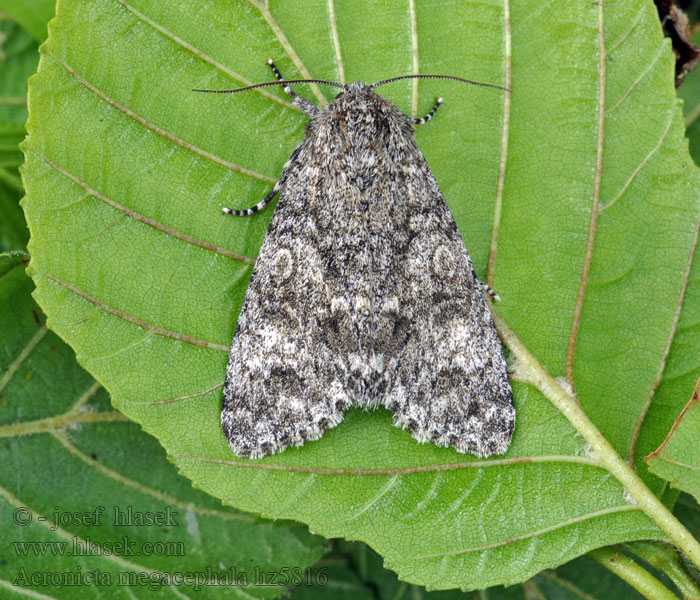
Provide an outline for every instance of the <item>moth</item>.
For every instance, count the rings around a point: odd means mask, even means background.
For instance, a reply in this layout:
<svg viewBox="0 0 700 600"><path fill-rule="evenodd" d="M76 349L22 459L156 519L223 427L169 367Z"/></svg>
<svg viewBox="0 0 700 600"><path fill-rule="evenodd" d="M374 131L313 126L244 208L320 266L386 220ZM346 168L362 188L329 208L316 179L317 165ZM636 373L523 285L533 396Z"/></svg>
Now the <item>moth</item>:
<svg viewBox="0 0 700 600"><path fill-rule="evenodd" d="M285 80L271 60L267 61L278 80L222 93L280 84L298 107L310 117L303 140L293 151L277 183L265 199L247 210L222 209L227 215L249 215L263 209L279 192L279 199L255 265L235 331L226 372L221 415L222 430L235 455L256 459L321 437L326 430L338 424L349 407L373 408L382 405L394 414L394 424L409 431L413 438L484 457L504 453L510 444L515 422L515 411L505 358L484 294L460 234L439 187L415 141L414 126L431 120L443 99L422 119L411 119L374 91L377 87L403 78L443 78L496 87L452 76L412 75L366 84L358 81L347 85L319 80ZM323 110L292 92L290 84L308 81L341 87L337 97Z"/></svg>

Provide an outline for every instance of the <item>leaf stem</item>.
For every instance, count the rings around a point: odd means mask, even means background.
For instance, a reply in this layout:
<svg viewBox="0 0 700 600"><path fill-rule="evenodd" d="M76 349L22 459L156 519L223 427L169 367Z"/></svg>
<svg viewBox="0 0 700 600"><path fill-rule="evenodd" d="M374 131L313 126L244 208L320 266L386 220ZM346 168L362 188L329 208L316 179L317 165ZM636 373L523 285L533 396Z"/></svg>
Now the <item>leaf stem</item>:
<svg viewBox="0 0 700 600"><path fill-rule="evenodd" d="M678 597L667 588L647 570L624 554L611 547L604 547L589 552L588 556L602 566L620 577L646 598L650 600L678 600Z"/></svg>
<svg viewBox="0 0 700 600"><path fill-rule="evenodd" d="M685 598L689 599L700 598L700 586L686 568L678 552L672 547L659 542L641 541L624 546L630 551L668 576Z"/></svg>
<svg viewBox="0 0 700 600"><path fill-rule="evenodd" d="M626 489L636 501L640 509L660 527L693 564L700 568L700 544L653 493L636 473L618 453L587 416L578 402L557 383L508 326L500 315L492 309L493 318L503 341L518 360L518 377L536 387L566 417L596 453L601 463Z"/></svg>
<svg viewBox="0 0 700 600"><path fill-rule="evenodd" d="M127 417L116 411L94 412L85 412L71 411L62 415L31 421L8 424L0 427L0 438L10 437L14 437L57 430L78 423L89 423L123 421L130 421Z"/></svg>

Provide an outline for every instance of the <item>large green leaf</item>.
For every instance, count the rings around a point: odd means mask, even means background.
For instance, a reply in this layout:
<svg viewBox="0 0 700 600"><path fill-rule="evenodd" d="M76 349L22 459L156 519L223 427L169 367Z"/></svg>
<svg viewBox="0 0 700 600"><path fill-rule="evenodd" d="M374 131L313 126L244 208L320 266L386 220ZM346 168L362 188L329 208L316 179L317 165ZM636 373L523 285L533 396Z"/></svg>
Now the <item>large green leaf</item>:
<svg viewBox="0 0 700 600"><path fill-rule="evenodd" d="M55 0L0 0L0 10L4 11L13 17L28 32L34 37L34 39L40 42L46 39L47 32L46 28L48 22L54 14Z"/></svg>
<svg viewBox="0 0 700 600"><path fill-rule="evenodd" d="M19 203L23 190L18 168L22 161L22 155L18 146L25 136L24 124L27 117L26 97L27 93L27 79L35 70L39 59L38 46L16 23L0 15L0 252L8 250L19 250L25 248L29 235Z"/></svg>
<svg viewBox="0 0 700 600"><path fill-rule="evenodd" d="M210 582L202 585L207 598L274 597L284 592L287 586L253 587L257 572L280 572L282 568L301 570L315 562L323 552L323 539L310 535L302 525L275 525L222 506L218 500L192 488L190 482L177 474L157 442L111 407L106 391L76 364L72 350L45 326L41 312L30 296L33 286L20 260L0 258L0 451L0 598L25 597L33 590L48 598L85 598L182 597L192 591L192 585L177 584L154 594L162 578L184 573L198 573ZM62 584L51 578L43 584L41 578L53 572L77 575L98 570L111 580L96 587ZM115 507L123 514L172 512L169 525L119 525L115 520ZM232 590L212 584L213 578L232 569L247 576L251 585ZM79 543L86 549L88 544L115 545L115 552L103 556L73 555ZM94 524L75 523L70 517L76 513L101 515ZM139 582L131 585L118 584L121 577ZM63 516L58 528L53 520L57 512ZM126 539L129 543L122 551L116 545Z"/></svg>
<svg viewBox="0 0 700 600"><path fill-rule="evenodd" d="M418 141L438 179L482 277L491 256L488 278L504 299L498 310L553 376L569 376L581 404L620 453L636 462L661 442L686 398L670 393L684 378L674 379L661 403L655 399L678 324L692 309L683 302L698 225L698 173L687 154L673 82L673 55L662 37L652 2L559 2L555 7L529 2L336 1L163 3L153 0L61 1L30 95L30 138L25 145L27 198L24 205L31 229L32 274L50 325L76 349L80 362L108 388L116 406L157 436L181 471L206 491L243 510L305 522L317 533L367 541L404 580L432 587L474 588L520 581L604 544L663 536L597 460L571 426L532 386L514 383L518 418L513 445L504 459L480 461L416 441L391 425L389 413L350 411L343 423L316 442L255 462L233 457L219 428L221 391L228 349L250 272L272 210L244 220L222 217L220 206L248 207L265 195L303 132L306 120L278 90L260 90L228 97L193 94L192 87L228 88L271 78L264 61L273 56L286 76L370 81L413 71L456 74L513 88L511 95L444 82L398 83L381 90L409 113L426 111L439 94L447 99L437 118L418 131ZM664 483L644 472L645 481L661 494ZM320 90L298 90L318 102ZM699 340L691 327L687 340Z"/></svg>

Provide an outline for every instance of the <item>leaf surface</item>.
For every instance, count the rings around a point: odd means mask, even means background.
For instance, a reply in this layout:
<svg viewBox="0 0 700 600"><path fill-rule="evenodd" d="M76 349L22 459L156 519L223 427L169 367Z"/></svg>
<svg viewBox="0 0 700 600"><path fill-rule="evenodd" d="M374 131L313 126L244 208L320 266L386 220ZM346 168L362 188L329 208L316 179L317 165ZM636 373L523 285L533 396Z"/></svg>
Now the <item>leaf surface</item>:
<svg viewBox="0 0 700 600"><path fill-rule="evenodd" d="M439 95L446 101L437 117L417 132L418 141L445 194L480 276L490 281L504 299L498 310L553 376L569 377L583 406L619 452L637 462L662 441L684 401L675 392L700 365L694 357L662 393L668 367L683 361L673 336L698 305L687 306L687 296L698 293L692 273L700 204L698 172L687 154L680 111L673 87L673 54L661 35L654 7L647 2L609 3L454 2L352 1L185 3L62 0L30 92L30 138L25 145L32 267L37 299L49 316L49 324L76 349L79 361L110 390L115 406L157 436L181 471L199 487L241 510L302 521L324 536L366 540L404 580L435 588L475 588L519 582L598 546L663 536L592 456L571 425L533 387L514 383L518 414L514 442L505 457L483 461L417 442L394 426L387 411L352 411L319 441L256 462L237 459L228 448L218 422L227 354L251 269L273 210L242 220L222 217L221 206L249 207L265 196L303 132L307 120L278 89L264 89L231 96L193 94L191 88L230 88L271 79L265 60L273 56L285 76L373 81L410 72L455 74L512 88L512 95L442 81L400 82L381 90L407 113L424 113ZM676 495L645 471L644 479L670 503ZM324 98L319 87L299 88L297 93L318 102ZM684 341L697 344L700 333L691 326Z"/></svg>
<svg viewBox="0 0 700 600"><path fill-rule="evenodd" d="M687 75L683 83L678 89L678 96L684 100L683 111L685 119L687 130L686 134L689 140L689 151L696 164L700 163L700 70L696 69ZM697 45L700 41L700 31L697 31L691 38L691 42Z"/></svg>

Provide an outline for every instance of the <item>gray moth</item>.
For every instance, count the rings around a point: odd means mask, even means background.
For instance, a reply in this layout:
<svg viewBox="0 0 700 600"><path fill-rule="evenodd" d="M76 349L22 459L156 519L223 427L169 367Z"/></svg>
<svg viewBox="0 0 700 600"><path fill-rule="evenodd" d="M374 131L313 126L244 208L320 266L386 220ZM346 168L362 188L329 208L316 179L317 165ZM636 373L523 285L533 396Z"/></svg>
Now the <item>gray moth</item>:
<svg viewBox="0 0 700 600"><path fill-rule="evenodd" d="M227 367L221 414L222 431L235 455L254 459L320 438L326 430L338 424L349 407L385 407L394 414L394 425L407 429L418 442L428 442L484 457L504 453L510 444L515 422L513 398L503 351L480 283L445 199L415 140L414 125L428 121L437 111L441 98L425 118L412 120L373 89L400 77L369 85L357 81L347 85L323 82L343 88L334 101L322 110L295 94L270 60L278 81L259 85L285 85L285 91L309 117L304 140L295 148L274 188L262 202L247 210L222 209L228 214L249 215L261 210L279 193L279 199L258 257L236 327Z"/></svg>

